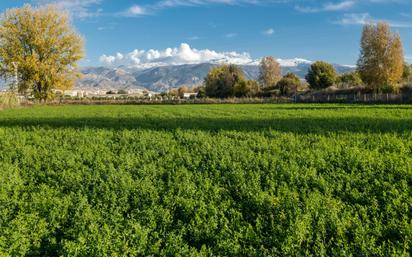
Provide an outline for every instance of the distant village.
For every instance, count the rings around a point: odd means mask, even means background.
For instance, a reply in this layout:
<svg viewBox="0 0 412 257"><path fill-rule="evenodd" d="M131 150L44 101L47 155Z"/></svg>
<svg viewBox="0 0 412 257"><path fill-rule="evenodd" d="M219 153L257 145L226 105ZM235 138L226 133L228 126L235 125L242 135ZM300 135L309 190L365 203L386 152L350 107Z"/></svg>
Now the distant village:
<svg viewBox="0 0 412 257"><path fill-rule="evenodd" d="M156 92L144 89L83 89L79 89L75 88L70 90L53 90L54 95L59 98L80 99L88 99L86 98L95 99L113 99L136 98L160 98L166 96L169 98L174 98L187 99L196 98L199 93L193 92L186 92L178 95L167 92ZM10 88L2 88L0 91L0 95L5 93L10 92ZM30 98L32 95L20 95L20 98ZM178 89L172 89L169 91L175 91Z"/></svg>

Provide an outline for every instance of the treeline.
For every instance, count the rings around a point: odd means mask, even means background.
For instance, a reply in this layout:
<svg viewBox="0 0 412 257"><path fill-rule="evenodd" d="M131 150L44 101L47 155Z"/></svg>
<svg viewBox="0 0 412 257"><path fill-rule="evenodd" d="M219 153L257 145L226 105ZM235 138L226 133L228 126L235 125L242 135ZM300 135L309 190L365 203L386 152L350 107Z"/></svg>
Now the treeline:
<svg viewBox="0 0 412 257"><path fill-rule="evenodd" d="M198 97L224 98L231 97L257 97L280 96L291 96L301 92L325 90L352 89L356 91L379 93L399 93L402 88L412 84L412 65L408 65L404 60L403 47L399 33L393 33L387 23L365 24L361 41L361 50L356 70L348 73L338 74L333 65L322 61L314 62L310 67L304 81L292 72L282 76L281 66L273 56L266 57L261 60L258 80L248 80L241 67L233 64L222 65L211 69L204 80L204 84L191 90L187 87L181 87L174 94L180 96L185 92L196 92Z"/></svg>

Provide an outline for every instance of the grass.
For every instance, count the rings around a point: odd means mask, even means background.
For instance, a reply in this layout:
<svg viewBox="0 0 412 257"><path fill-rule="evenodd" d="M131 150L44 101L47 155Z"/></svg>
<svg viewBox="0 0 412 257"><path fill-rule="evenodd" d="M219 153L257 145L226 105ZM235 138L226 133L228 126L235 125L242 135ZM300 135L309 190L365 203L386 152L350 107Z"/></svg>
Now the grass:
<svg viewBox="0 0 412 257"><path fill-rule="evenodd" d="M412 182L412 106L314 105L207 105L159 106L76 106L40 107L5 110L0 112L0 250L0 256L306 256L409 256L412 236L411 192Z"/></svg>

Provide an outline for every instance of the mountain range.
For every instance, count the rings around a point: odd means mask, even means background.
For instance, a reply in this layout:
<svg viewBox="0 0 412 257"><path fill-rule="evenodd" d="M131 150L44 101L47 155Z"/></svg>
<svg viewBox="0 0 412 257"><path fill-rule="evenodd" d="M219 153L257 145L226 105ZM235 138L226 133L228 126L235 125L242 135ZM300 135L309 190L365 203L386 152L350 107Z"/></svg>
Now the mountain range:
<svg viewBox="0 0 412 257"><path fill-rule="evenodd" d="M117 90L122 89L129 90L146 89L157 92L167 91L169 89L185 85L190 87L200 85L210 69L220 63L215 63L211 62L209 63L174 65L169 65L145 68L129 66L109 67L85 67L81 69L83 76L77 83L76 88L80 89L97 90ZM312 62L304 59L294 58L296 59L278 60L281 65L283 74L290 72L294 73L303 80ZM247 64L240 65L248 79L257 79L259 74L259 62L255 61ZM353 71L356 67L345 65L334 64L338 73L341 73Z"/></svg>

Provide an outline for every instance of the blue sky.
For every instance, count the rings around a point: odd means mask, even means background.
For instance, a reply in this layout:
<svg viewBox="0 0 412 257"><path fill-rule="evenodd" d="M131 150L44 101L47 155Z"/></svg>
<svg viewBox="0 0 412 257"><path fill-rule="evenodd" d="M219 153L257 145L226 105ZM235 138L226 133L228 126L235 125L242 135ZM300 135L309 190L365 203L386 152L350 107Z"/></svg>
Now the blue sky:
<svg viewBox="0 0 412 257"><path fill-rule="evenodd" d="M108 65L138 63L143 64L161 60L175 63L194 62L216 58L236 59L240 62L254 59L269 55L285 59L298 57L310 60L325 60L329 62L344 64L355 64L359 53L359 43L362 26L366 22L382 20L388 21L395 31L399 31L403 40L405 55L410 63L412 59L412 0L333 0L327 1L311 0L138 0L8 0L0 2L0 9L22 6L25 2L35 5L53 3L69 11L78 30L85 37L87 57L81 65Z"/></svg>

